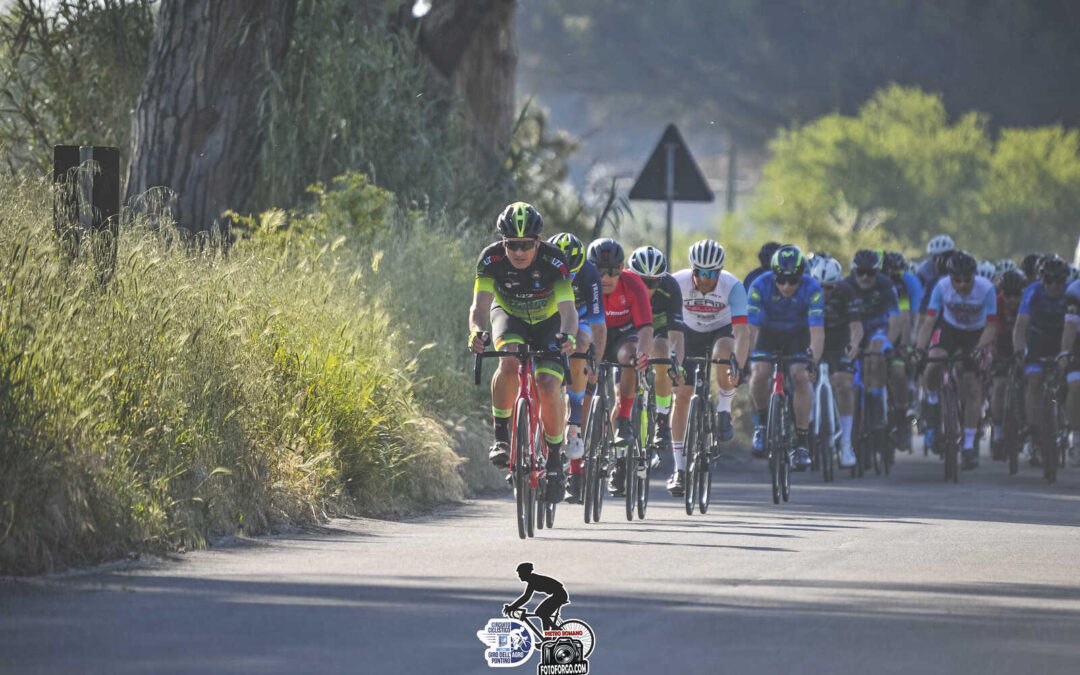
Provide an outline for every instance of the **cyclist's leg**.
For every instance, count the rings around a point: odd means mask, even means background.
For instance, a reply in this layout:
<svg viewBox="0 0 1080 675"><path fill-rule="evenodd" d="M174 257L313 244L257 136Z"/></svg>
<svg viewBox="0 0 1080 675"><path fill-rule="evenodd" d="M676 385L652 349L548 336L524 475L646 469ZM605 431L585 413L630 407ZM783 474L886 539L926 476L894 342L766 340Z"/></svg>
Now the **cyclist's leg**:
<svg viewBox="0 0 1080 675"><path fill-rule="evenodd" d="M855 464L855 459L851 439L853 424L854 395L852 390L853 376L849 359L837 358L829 359L830 378L839 417L841 434L840 443L843 461L842 465L846 467Z"/></svg>
<svg viewBox="0 0 1080 675"><path fill-rule="evenodd" d="M871 407L868 409L873 425L879 428L887 423L886 417L887 413L884 406L884 393L887 371L884 353L888 345L886 336L879 330L871 336L867 343L866 348L868 352L863 358L863 378L867 388L868 400Z"/></svg>
<svg viewBox="0 0 1080 675"><path fill-rule="evenodd" d="M714 364L714 370L719 391L716 406L718 417L718 431L721 441L729 441L733 436L733 428L731 422L732 405L736 390L737 384L732 376L730 366ZM711 355L714 360L726 360L730 358L734 349L733 329L730 325L712 333L717 336L712 346Z"/></svg>
<svg viewBox="0 0 1080 675"><path fill-rule="evenodd" d="M488 456L496 466L505 467L509 461L510 430L512 422L513 409L518 389L518 359L511 357L499 358L499 364L491 382L493 423L495 443ZM496 305L491 311L492 336L494 348L499 351L511 351L523 347L528 324L512 316Z"/></svg>
<svg viewBox="0 0 1080 675"><path fill-rule="evenodd" d="M675 398L672 419L672 450L675 461L676 472L685 470L685 459L683 455L690 401L693 395L696 379L694 366L685 367L685 378L683 384L675 388ZM709 344L708 338L709 334L687 329L684 333L684 356L689 357L704 357Z"/></svg>
<svg viewBox="0 0 1080 675"><path fill-rule="evenodd" d="M556 626L554 622L554 617L563 605L567 604L568 599L564 592L563 594L555 595L549 597L537 605L534 613L541 619L544 630L555 630Z"/></svg>
<svg viewBox="0 0 1080 675"><path fill-rule="evenodd" d="M582 473L582 457L584 450L582 434L585 422L584 400L587 381L585 370L585 359L570 359L570 368L572 377L567 389L567 403L568 409L565 445L564 450L571 461L569 474L574 475ZM579 325L575 354L583 354L587 352L592 343L593 335L589 325Z"/></svg>
<svg viewBox="0 0 1080 675"><path fill-rule="evenodd" d="M566 401L562 387L565 374L561 362L544 359L534 362L534 368L536 393L547 451L547 492L546 499L551 502L558 502L564 498L565 482L561 452L566 422ZM536 350L557 350L555 336L559 328L559 317L556 315L545 321L531 327L528 342L529 346Z"/></svg>
<svg viewBox="0 0 1080 675"><path fill-rule="evenodd" d="M666 364L655 364L653 368L653 388L656 405L656 426L657 440L666 447L670 447L672 439L671 426L671 411L673 391L673 385L668 373L670 366ZM669 358L671 349L666 328L655 334L651 356L657 358Z"/></svg>
<svg viewBox="0 0 1080 675"><path fill-rule="evenodd" d="M964 406L963 425L964 431L963 450L968 451L976 450L975 443L977 429L982 417L983 392L982 381L976 369L964 369L960 384L960 394Z"/></svg>
<svg viewBox="0 0 1080 675"><path fill-rule="evenodd" d="M1067 392L1066 407L1070 431L1070 452L1074 465L1080 464L1080 361L1072 359L1067 369L1066 379L1067 383Z"/></svg>

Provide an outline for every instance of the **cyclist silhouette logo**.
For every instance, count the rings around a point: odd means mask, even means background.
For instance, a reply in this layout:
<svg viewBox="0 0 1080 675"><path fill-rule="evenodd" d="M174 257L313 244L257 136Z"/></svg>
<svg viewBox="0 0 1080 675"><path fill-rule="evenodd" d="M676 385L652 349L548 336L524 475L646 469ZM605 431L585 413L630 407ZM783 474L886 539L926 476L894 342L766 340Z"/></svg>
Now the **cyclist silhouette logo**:
<svg viewBox="0 0 1080 675"><path fill-rule="evenodd" d="M534 650L541 652L541 662L538 667L538 675L586 675L588 671L588 658L595 645L595 637L590 625L577 619L561 620L560 615L562 607L570 603L568 594L563 584L554 578L535 573L532 562L523 562L516 568L518 579L527 585L525 591L513 602L503 606L503 615L508 618L490 619L484 629L477 632L477 636L487 647L485 657L490 667L514 667L526 662ZM547 596L531 613L524 608L536 592Z"/></svg>

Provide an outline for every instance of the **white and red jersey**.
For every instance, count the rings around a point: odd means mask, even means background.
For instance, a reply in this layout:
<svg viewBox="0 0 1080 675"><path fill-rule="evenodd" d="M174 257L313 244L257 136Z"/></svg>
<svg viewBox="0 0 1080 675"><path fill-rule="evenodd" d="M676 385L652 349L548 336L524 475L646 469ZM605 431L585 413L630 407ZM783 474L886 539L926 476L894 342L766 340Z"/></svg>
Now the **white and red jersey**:
<svg viewBox="0 0 1080 675"><path fill-rule="evenodd" d="M692 269L685 269L672 274L680 287L683 303L683 322L688 329L702 333L714 331L728 325L747 322L747 302L746 289L737 277L726 271L721 271L714 289L708 293L702 293L694 286Z"/></svg>

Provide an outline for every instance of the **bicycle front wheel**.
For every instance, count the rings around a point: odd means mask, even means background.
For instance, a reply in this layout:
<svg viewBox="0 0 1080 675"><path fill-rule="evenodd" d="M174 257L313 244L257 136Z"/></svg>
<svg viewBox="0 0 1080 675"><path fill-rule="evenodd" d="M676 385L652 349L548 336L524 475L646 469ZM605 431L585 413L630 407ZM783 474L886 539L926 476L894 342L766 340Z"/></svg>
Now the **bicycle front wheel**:
<svg viewBox="0 0 1080 675"><path fill-rule="evenodd" d="M772 486L773 504L779 504L782 496L782 471L781 466L784 462L782 455L787 453L784 435L784 395L775 393L770 396L766 430L766 448L768 453Z"/></svg>
<svg viewBox="0 0 1080 675"><path fill-rule="evenodd" d="M941 424L943 447L945 455L945 481L958 482L958 460L960 436L960 411L955 391L952 386L944 386L941 391Z"/></svg>
<svg viewBox="0 0 1080 675"><path fill-rule="evenodd" d="M518 402L515 420L515 462L513 470L513 482L515 495L516 517L519 538L525 539L533 535L533 511L534 497L531 483L534 460L529 437L529 409L527 400L522 399Z"/></svg>
<svg viewBox="0 0 1080 675"><path fill-rule="evenodd" d="M687 424L687 431L684 444L685 466L684 499L684 507L687 515L693 515L695 507L695 501L697 485L697 446L699 442L700 430L700 399L695 395L691 400L688 413Z"/></svg>
<svg viewBox="0 0 1080 675"><path fill-rule="evenodd" d="M635 422L636 441L638 452L638 463L635 480L635 505L638 519L644 519L648 503L649 494L649 482L651 471L651 456L652 448L647 445L649 436L648 417L644 397L639 394L632 413L632 418Z"/></svg>
<svg viewBox="0 0 1080 675"><path fill-rule="evenodd" d="M598 501L601 481L599 469L603 444L603 424L604 414L601 396L599 392L592 399L584 437L585 451L583 492L584 496L584 523L598 522L600 510Z"/></svg>
<svg viewBox="0 0 1080 675"><path fill-rule="evenodd" d="M594 649L595 643L595 637L591 628L585 622L575 619L571 619L564 622L559 626L559 630L569 637L580 640L582 644L583 654L584 658L588 658Z"/></svg>

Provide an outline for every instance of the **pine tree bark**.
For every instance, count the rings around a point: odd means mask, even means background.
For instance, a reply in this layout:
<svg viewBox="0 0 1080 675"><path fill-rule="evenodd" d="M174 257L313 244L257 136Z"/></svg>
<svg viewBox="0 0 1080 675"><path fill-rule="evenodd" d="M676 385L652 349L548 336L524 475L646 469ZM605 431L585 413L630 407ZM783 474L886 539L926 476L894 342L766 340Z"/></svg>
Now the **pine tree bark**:
<svg viewBox="0 0 1080 675"><path fill-rule="evenodd" d="M288 47L296 0L162 0L148 67L134 111L126 193L129 198L161 185L177 193L171 209L179 226L192 231L209 230L227 208L242 209L251 194L257 174L262 137L258 107L272 71L280 66Z"/></svg>

